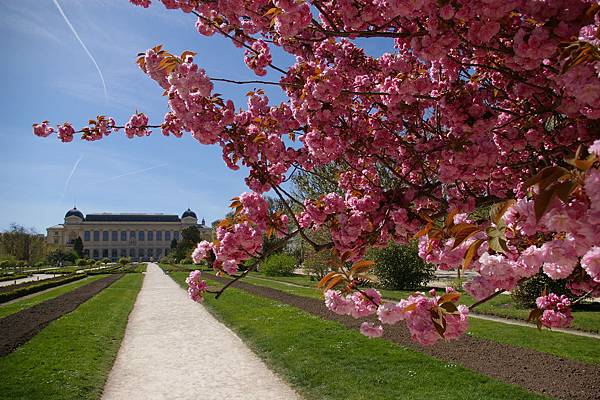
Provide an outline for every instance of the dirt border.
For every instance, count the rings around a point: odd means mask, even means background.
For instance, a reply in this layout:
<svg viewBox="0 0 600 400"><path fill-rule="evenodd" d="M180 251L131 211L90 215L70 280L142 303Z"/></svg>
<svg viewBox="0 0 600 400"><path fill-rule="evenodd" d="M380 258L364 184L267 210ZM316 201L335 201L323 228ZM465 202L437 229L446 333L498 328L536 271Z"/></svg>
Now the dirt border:
<svg viewBox="0 0 600 400"><path fill-rule="evenodd" d="M80 305L122 277L124 274L115 274L80 287L57 297L18 312L0 319L0 357L7 355L32 338L52 321L74 310Z"/></svg>
<svg viewBox="0 0 600 400"><path fill-rule="evenodd" d="M422 347L411 340L408 329L402 324L386 326L383 339L432 356L438 359L463 366L469 369L511 384L517 385L540 394L568 400L585 400L600 399L600 365L588 364L562 358L528 349L502 344L488 340L465 336L458 340L450 343L442 342L430 347ZM349 328L358 329L363 320L355 319L348 316L339 316L329 311L321 300L289 294L278 290L237 281L233 286L257 295L282 302L301 309L324 319L335 321ZM210 279L223 283L229 282L227 278L211 276Z"/></svg>

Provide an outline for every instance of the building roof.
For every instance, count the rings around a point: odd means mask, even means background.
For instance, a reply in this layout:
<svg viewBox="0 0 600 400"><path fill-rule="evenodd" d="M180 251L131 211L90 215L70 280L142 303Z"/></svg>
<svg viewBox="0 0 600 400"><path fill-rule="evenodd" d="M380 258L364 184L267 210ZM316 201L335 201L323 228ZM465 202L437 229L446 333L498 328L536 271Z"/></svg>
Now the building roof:
<svg viewBox="0 0 600 400"><path fill-rule="evenodd" d="M159 213L154 214L134 213L124 213L120 214L110 213L101 213L97 214L87 214L85 220L89 222L180 222L180 219L178 215L165 214Z"/></svg>
<svg viewBox="0 0 600 400"><path fill-rule="evenodd" d="M189 207L182 215L181 219L188 217L194 217L192 218L197 219L197 216L195 212L193 212Z"/></svg>
<svg viewBox="0 0 600 400"><path fill-rule="evenodd" d="M82 212L80 211L75 207L74 208L69 210L65 215L65 219L66 218L70 216L76 216L82 219L83 221L84 217L84 216Z"/></svg>
<svg viewBox="0 0 600 400"><path fill-rule="evenodd" d="M64 228L63 224L57 224L59 225L55 225L48 228L46 229L60 229Z"/></svg>

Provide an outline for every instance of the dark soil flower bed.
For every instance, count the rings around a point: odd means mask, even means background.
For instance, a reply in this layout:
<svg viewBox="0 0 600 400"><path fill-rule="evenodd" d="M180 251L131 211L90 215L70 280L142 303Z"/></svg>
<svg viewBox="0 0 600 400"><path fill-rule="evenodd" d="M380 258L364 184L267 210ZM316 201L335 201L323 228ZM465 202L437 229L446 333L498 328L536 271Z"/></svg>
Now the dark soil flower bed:
<svg viewBox="0 0 600 400"><path fill-rule="evenodd" d="M114 274L88 284L62 295L16 313L0 319L0 356L5 356L30 339L34 336L52 321L72 311L80 305L119 279L124 275L118 275Z"/></svg>
<svg viewBox="0 0 600 400"><path fill-rule="evenodd" d="M383 339L414 349L451 363L460 364L470 369L508 383L515 384L541 394L562 399L577 400L600 399L600 366L560 358L552 355L481 339L465 336L458 340L449 343L441 342L429 347L422 347L412 341L407 328L401 324L385 327ZM358 330L362 320L334 314L326 308L323 301L289 294L275 289L254 285L238 281L233 286L257 295L272 299L301 309L322 318L335 321L349 328ZM224 283L229 282L227 278L211 276L210 279ZM600 352L600 340L597 346Z"/></svg>

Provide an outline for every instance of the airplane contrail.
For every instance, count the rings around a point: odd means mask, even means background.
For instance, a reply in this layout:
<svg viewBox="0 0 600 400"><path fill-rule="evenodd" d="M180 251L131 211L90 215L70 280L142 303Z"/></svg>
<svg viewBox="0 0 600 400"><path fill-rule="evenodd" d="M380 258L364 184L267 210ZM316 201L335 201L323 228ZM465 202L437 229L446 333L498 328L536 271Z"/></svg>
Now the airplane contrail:
<svg viewBox="0 0 600 400"><path fill-rule="evenodd" d="M78 41L85 51L93 63L100 77L103 86L104 96L106 101L108 101L107 89L104 77L102 72L99 66L94 57L88 49L71 23L61 7L57 0L53 0L53 2L59 11L65 21Z"/></svg>
<svg viewBox="0 0 600 400"><path fill-rule="evenodd" d="M137 174L145 172L151 170L166 166L169 164L165 163L163 164L157 165L150 167L130 172L107 178L107 179L102 180L92 183L95 184L104 183L110 181L118 179L123 177Z"/></svg>
<svg viewBox="0 0 600 400"><path fill-rule="evenodd" d="M82 153L75 163L72 169L65 182L64 188L63 191L62 197L63 199L65 195L71 180L77 168L83 157L83 155Z"/></svg>

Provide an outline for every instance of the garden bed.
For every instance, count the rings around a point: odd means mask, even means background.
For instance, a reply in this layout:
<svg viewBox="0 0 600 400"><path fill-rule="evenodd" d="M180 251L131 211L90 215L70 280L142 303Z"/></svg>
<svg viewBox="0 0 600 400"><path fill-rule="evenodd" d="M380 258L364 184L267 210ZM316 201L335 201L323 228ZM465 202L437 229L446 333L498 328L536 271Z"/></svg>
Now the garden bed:
<svg viewBox="0 0 600 400"><path fill-rule="evenodd" d="M384 339L405 347L409 347L448 362L460 364L470 369L506 382L524 387L535 392L564 399L577 399L586 400L600 397L600 366L578 362L531 350L467 336L450 343L441 342L432 347L420 347L411 340L408 331L404 325L386 326ZM238 281L234 286L260 296L275 300L299 308L324 319L336 321L349 328L358 330L362 321L345 316L335 315L326 308L322 300L289 294L272 288L257 286ZM224 284L229 279L210 277Z"/></svg>
<svg viewBox="0 0 600 400"><path fill-rule="evenodd" d="M8 354L33 337L47 325L52 321L72 311L87 300L95 295L123 276L121 275L111 275L107 277L93 282L57 297L36 305L32 307L0 319L0 357Z"/></svg>
<svg viewBox="0 0 600 400"><path fill-rule="evenodd" d="M79 275L64 276L37 281L26 282L21 284L13 285L6 287L0 287L0 303L2 303L27 295L58 286L84 278L86 274L77 274Z"/></svg>

